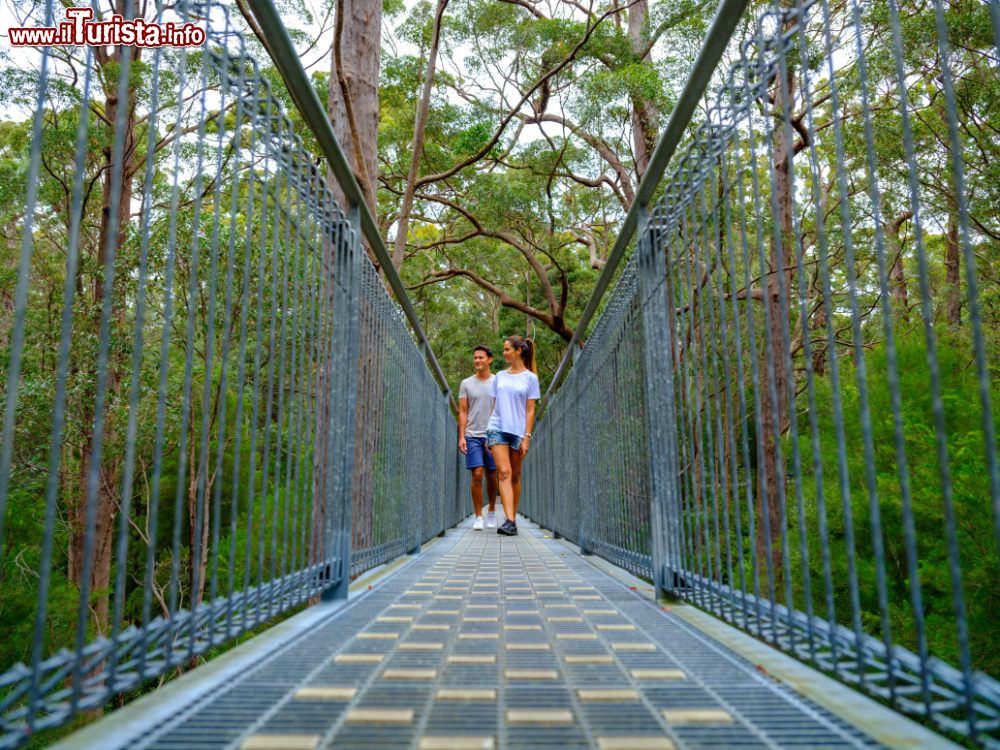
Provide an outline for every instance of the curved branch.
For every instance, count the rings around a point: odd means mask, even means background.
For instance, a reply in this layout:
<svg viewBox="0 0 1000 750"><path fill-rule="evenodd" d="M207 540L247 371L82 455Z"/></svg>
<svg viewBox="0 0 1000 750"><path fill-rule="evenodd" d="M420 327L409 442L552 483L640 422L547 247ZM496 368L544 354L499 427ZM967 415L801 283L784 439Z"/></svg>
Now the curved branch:
<svg viewBox="0 0 1000 750"><path fill-rule="evenodd" d="M573 331L567 327L561 315L551 315L537 309L527 303L512 297L495 285L471 269L452 267L446 270L434 272L421 283L408 287L412 290L458 277L468 279L497 298L503 306L516 310L536 319L544 324L567 341L571 341Z"/></svg>
<svg viewBox="0 0 1000 750"><path fill-rule="evenodd" d="M549 70L530 86L511 110L502 120L491 138L479 151L445 171L420 178L416 184L418 188L428 184L442 180L452 176L478 161L493 149L511 121L517 116L521 107L549 80L566 68L577 56L601 23L608 18L643 0L632 0L625 6L613 8L597 18L592 25L588 25L586 33L561 62Z"/></svg>
<svg viewBox="0 0 1000 750"><path fill-rule="evenodd" d="M448 206L462 215L476 228L481 236L489 237L503 241L518 250L527 261L538 278L542 286L543 293L554 314L561 314L561 310L545 269L538 259L533 250L511 233L503 231L485 229L479 220L466 209L455 202L441 196L419 194L420 198Z"/></svg>

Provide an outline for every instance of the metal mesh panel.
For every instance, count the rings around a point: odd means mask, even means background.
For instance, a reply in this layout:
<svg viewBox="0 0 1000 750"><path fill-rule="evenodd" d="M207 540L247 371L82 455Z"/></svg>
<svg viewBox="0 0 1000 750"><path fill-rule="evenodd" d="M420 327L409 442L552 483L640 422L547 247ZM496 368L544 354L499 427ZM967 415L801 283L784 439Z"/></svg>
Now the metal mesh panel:
<svg viewBox="0 0 1000 750"><path fill-rule="evenodd" d="M931 3L919 17L909 5L849 3L833 12L824 1L768 10L747 25L696 125L663 186L662 198L640 220L636 252L565 384L547 408L526 473L539 500L524 510L592 552L650 576L658 585L917 717L988 747L1000 746L1000 683L976 668L996 663L995 592L1000 590L1000 490L996 436L995 311L998 218L983 127L997 107L996 32L985 5ZM642 478L653 539L636 538L628 475ZM587 444L576 462L546 459L545 444L561 445L566 425ZM649 448L629 452L634 414L645 420ZM639 378L620 367L633 339L639 354L630 356ZM916 65L931 51L938 67L932 75ZM578 468L581 484L577 497L565 491ZM638 408L621 410L631 392Z"/></svg>
<svg viewBox="0 0 1000 750"><path fill-rule="evenodd" d="M0 584L9 644L27 644L0 666L0 747L16 747L33 734L107 702L322 594L344 595L348 575L388 560L459 520L455 425L449 407L359 242L357 211L340 207L290 118L243 39L243 22L218 5L187 4L145 20L195 23L208 31L203 48L43 48L30 54L33 77L10 108L23 137L5 141L5 164L22 159L3 205L17 238L4 244L3 269L11 294L2 319L4 421L0 443ZM416 456L437 471L404 472ZM43 13L53 23L53 3Z"/></svg>
<svg viewBox="0 0 1000 750"><path fill-rule="evenodd" d="M361 273L359 378L357 388L357 432L355 458L352 557L352 575L359 573L419 547L421 543L460 521L461 516L455 502L456 467L460 464L454 420L450 413L447 395L443 395L408 332L402 317L370 262L363 260Z"/></svg>
<svg viewBox="0 0 1000 750"><path fill-rule="evenodd" d="M532 448L545 470L525 472L526 498L539 499L524 508L527 513L559 534L579 544L584 551L596 553L637 574L652 577L650 542L649 454L645 414L643 410L642 323L634 265L628 265L587 343L586 356L580 357L566 381L547 408L547 416Z"/></svg>

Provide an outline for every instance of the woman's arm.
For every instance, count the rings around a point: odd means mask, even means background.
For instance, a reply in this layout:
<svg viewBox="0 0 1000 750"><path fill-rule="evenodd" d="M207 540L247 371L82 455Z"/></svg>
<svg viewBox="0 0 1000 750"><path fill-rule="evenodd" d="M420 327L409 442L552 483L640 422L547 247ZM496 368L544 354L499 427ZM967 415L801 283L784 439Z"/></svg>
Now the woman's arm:
<svg viewBox="0 0 1000 750"><path fill-rule="evenodd" d="M525 437L521 444L520 451L521 455L526 456L528 449L528 443L529 443L534 422L536 401L533 398L526 401L526 416Z"/></svg>
<svg viewBox="0 0 1000 750"><path fill-rule="evenodd" d="M489 443L488 438L486 441L486 450L491 456L493 452L492 447ZM490 414L491 418L495 409L496 401L494 397L491 402L491 412Z"/></svg>

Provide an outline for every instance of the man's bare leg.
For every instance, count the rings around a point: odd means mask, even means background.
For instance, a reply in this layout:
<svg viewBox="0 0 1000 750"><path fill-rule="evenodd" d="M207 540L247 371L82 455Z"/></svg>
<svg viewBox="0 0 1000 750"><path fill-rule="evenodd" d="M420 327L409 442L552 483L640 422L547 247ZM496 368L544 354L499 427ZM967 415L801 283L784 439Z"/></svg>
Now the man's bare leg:
<svg viewBox="0 0 1000 750"><path fill-rule="evenodd" d="M483 502L483 493L482 482L484 474L484 467L476 467L471 470L471 493L475 514L478 518L482 516ZM491 511L493 502L495 502L491 495ZM494 476L496 472L491 472Z"/></svg>
<svg viewBox="0 0 1000 750"><path fill-rule="evenodd" d="M488 505L488 511L494 514L499 491L499 487L497 475L497 470L486 470Z"/></svg>

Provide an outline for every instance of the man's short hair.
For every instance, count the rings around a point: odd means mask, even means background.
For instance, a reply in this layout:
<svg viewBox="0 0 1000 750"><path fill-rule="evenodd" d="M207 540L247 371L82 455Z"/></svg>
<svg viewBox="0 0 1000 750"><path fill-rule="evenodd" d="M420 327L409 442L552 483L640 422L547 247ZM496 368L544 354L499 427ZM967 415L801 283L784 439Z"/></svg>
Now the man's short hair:
<svg viewBox="0 0 1000 750"><path fill-rule="evenodd" d="M488 358L492 359L494 355L492 351L487 347L483 345L478 345L474 347L473 352L480 351L484 352Z"/></svg>

